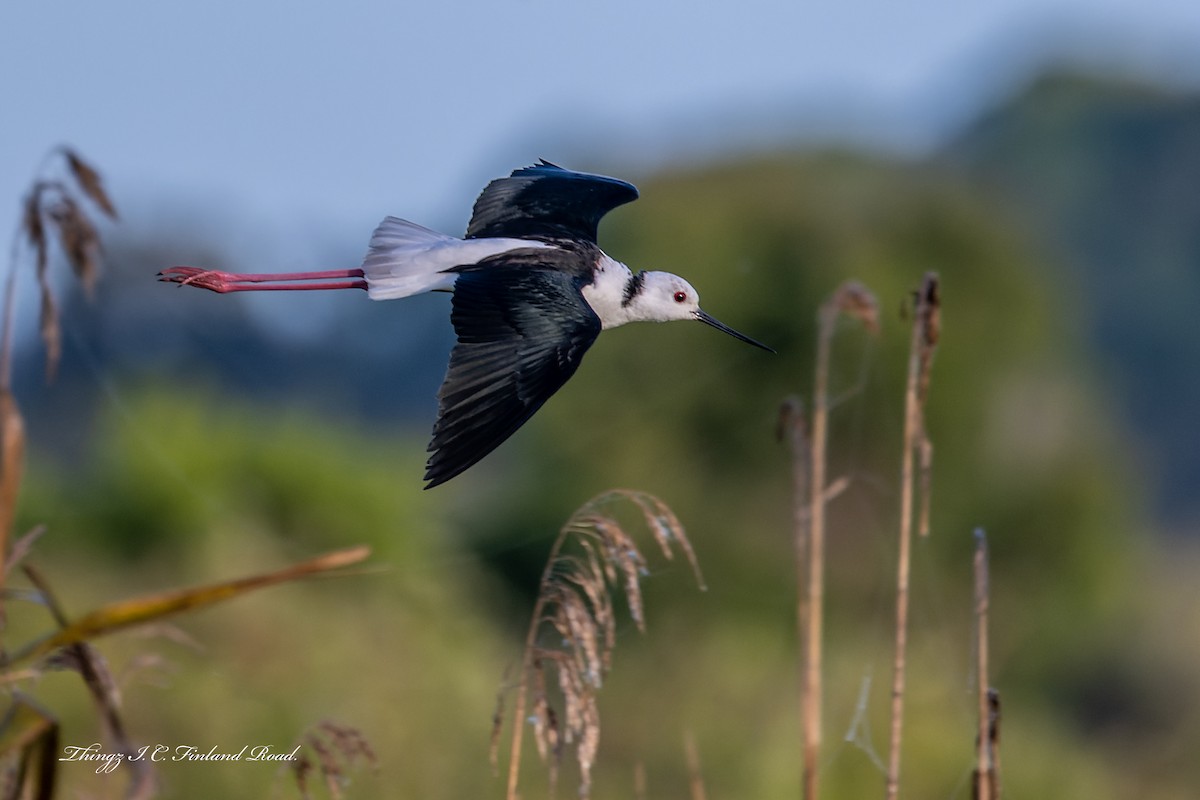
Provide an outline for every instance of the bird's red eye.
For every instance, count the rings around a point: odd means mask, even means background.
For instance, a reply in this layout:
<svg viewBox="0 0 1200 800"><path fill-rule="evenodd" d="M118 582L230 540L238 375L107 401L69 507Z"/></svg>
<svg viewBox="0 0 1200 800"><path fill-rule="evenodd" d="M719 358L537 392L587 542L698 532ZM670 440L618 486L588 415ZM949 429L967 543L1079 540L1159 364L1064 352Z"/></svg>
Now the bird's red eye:
<svg viewBox="0 0 1200 800"><path fill-rule="evenodd" d="M687 293L682 291L678 291L674 293L673 299L677 303L684 303L687 299Z"/></svg>

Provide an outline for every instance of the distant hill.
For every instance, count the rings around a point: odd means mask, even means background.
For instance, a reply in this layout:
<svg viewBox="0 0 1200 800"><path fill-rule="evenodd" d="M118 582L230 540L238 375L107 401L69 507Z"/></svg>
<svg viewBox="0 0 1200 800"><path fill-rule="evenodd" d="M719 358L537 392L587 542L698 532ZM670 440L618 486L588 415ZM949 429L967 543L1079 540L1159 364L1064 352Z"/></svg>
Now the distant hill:
<svg viewBox="0 0 1200 800"><path fill-rule="evenodd" d="M1200 518L1200 380L1200 93L1062 70L1047 72L974 122L936 160L966 174L971 181L1001 200L1013 214L1060 262L1072 265L1074 286L1092 312L1085 324L1102 357L1107 384L1118 392L1112 399L1132 423L1146 445L1139 454L1159 491L1157 506L1169 523L1195 529Z"/></svg>

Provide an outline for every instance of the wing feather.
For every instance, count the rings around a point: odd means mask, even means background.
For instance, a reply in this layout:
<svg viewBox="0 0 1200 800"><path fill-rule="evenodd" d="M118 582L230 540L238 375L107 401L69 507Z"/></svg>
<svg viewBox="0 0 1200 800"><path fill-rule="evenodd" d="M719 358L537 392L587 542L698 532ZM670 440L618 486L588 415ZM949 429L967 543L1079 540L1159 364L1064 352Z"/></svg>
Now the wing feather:
<svg viewBox="0 0 1200 800"><path fill-rule="evenodd" d="M497 179L488 184L476 201L466 235L468 239L495 237L538 238L581 240L596 243L599 220L615 207L636 200L639 192L632 184L613 178L568 170L543 160L536 165L516 170L508 177Z"/></svg>
<svg viewBox="0 0 1200 800"><path fill-rule="evenodd" d="M510 266L493 263L482 269L463 270L455 282L451 317L458 340L451 354L448 372L439 393L439 410L433 433L425 477L428 488L441 484L472 466L512 435L571 377L601 329L600 320L582 298L576 278L566 273L522 264Z"/></svg>

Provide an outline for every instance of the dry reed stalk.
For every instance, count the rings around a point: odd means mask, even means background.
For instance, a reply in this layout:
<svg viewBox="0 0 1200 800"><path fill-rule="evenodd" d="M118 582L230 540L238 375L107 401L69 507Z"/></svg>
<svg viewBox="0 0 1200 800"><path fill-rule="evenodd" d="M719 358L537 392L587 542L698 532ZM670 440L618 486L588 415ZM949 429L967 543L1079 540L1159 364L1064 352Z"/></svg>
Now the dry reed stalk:
<svg viewBox="0 0 1200 800"><path fill-rule="evenodd" d="M988 688L987 693L988 725L987 731L989 766L990 766L989 783L991 800L997 800L1001 797L1000 772L1001 774L999 746L1000 742L1001 707L999 692L993 688Z"/></svg>
<svg viewBox="0 0 1200 800"><path fill-rule="evenodd" d="M532 705L530 716L538 754L549 764L551 797L556 788L558 766L564 748L573 745L580 772L579 797L590 797L592 768L601 735L597 693L609 668L617 634L612 592L622 591L631 616L640 632L646 631L639 579L646 573L646 560L621 522L609 510L620 499L634 504L666 558L673 558L672 542L678 545L691 565L699 585L704 586L693 550L679 521L668 507L652 495L626 490L615 490L592 499L573 514L555 540L540 582L524 649L512 715L513 724L506 797L517 800L526 708ZM563 704L561 716L551 701L549 686L555 686ZM492 759L498 744L501 714L494 716Z"/></svg>
<svg viewBox="0 0 1200 800"><path fill-rule="evenodd" d="M906 662L914 482L914 454L921 455L922 485L927 488L929 466L932 450L924 429L923 414L932 360L940 333L938 279L936 273L929 272L924 277L921 287L915 294L905 406L903 450L901 472L901 503L897 584L895 652L891 701L891 722L889 756L886 777L886 799L893 800L898 796L904 696L906 679ZM927 522L927 493L923 491L922 524Z"/></svg>
<svg viewBox="0 0 1200 800"><path fill-rule="evenodd" d="M810 437L801 401L790 397L781 407L779 436L787 436L792 451L793 475L793 522L797 593L797 633L801 651L799 705L803 742L803 797L815 800L818 786L818 756L821 743L823 610L824 580L825 504L845 486L841 479L830 486L826 478L826 457L829 402L829 368L833 338L838 317L843 314L858 319L872 334L878 331L878 306L873 294L857 281L847 281L822 305L818 314L818 347Z"/></svg>
<svg viewBox="0 0 1200 800"><path fill-rule="evenodd" d="M108 217L115 220L118 212L104 189L99 173L70 148L61 146L51 151L48 157L61 156L73 181L50 179L40 174L36 176L23 202L22 217L13 241L10 267L5 289L3 332L0 336L0 576L5 575L12 526L21 479L25 441L23 419L11 388L12 356L18 262L22 243L32 250L35 273L41 292L40 329L46 349L47 378L53 378L61 352L61 335L58 312L48 275L50 238L48 232L52 229L58 233L58 247L90 295L99 271L100 259L100 239L96 228L76 194L88 199ZM4 610L0 605L0 621Z"/></svg>
<svg viewBox="0 0 1200 800"><path fill-rule="evenodd" d="M974 563L975 609L977 635L976 648L976 665L978 685L978 729L976 739L976 767L973 777L973 799L978 800L999 800L999 791L997 753L999 716L999 700L997 692L989 687L988 675L989 566L986 533L981 529L977 529Z"/></svg>
<svg viewBox="0 0 1200 800"><path fill-rule="evenodd" d="M6 283L3 330L0 340L0 583L9 571L7 559L16 505L22 478L25 437L23 418L11 388L15 296L16 290L16 270L14 264ZM0 620L3 620L3 606L0 604Z"/></svg>
<svg viewBox="0 0 1200 800"><path fill-rule="evenodd" d="M808 615L805 680L805 779L803 796L808 800L816 800L818 783L817 759L822 738L821 718L822 702L822 661L825 547L825 508L830 488L826 478L829 399L829 369L833 337L838 317L843 314L859 319L872 334L878 330L878 307L874 295L863 285L855 281L847 281L822 305L818 315L818 345L813 404L810 469L810 515L808 597Z"/></svg>
<svg viewBox="0 0 1200 800"><path fill-rule="evenodd" d="M807 495L811 484L809 476L809 461L811 450L809 443L808 424L800 397L788 397L780 408L778 439L787 438L792 458L792 487L793 537L796 590L796 630L799 653L797 661L798 709L801 732L801 755L805 796L811 798L809 780L815 781L815 769L811 767L809 754L816 750L808 733L810 699L808 675L809 665L808 655L811 645L807 633L811 628L808 584L809 580L809 565L810 503ZM815 715L819 719L819 709Z"/></svg>
<svg viewBox="0 0 1200 800"><path fill-rule="evenodd" d="M23 418L14 394L10 387L7 356L11 342L6 328L3 344L4 362L3 371L0 375L0 582L8 571L9 543L15 518L15 512L21 484L24 460L25 432ZM3 620L3 606L0 604L0 620Z"/></svg>
<svg viewBox="0 0 1200 800"><path fill-rule="evenodd" d="M693 734L686 730L684 738L685 755L689 777L690 800L706 800L707 794L701 771L701 764L698 749Z"/></svg>

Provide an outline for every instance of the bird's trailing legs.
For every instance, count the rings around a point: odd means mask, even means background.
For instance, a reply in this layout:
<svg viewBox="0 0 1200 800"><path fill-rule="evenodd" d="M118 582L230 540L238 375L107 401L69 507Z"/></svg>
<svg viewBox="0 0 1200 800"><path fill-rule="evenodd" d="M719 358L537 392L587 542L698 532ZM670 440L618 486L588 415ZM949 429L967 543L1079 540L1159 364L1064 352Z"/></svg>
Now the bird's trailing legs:
<svg viewBox="0 0 1200 800"><path fill-rule="evenodd" d="M308 290L358 289L366 290L368 286L361 268L291 273L261 273L241 274L184 266L175 266L163 270L157 274L160 281L195 286L219 293L246 291L285 291Z"/></svg>

